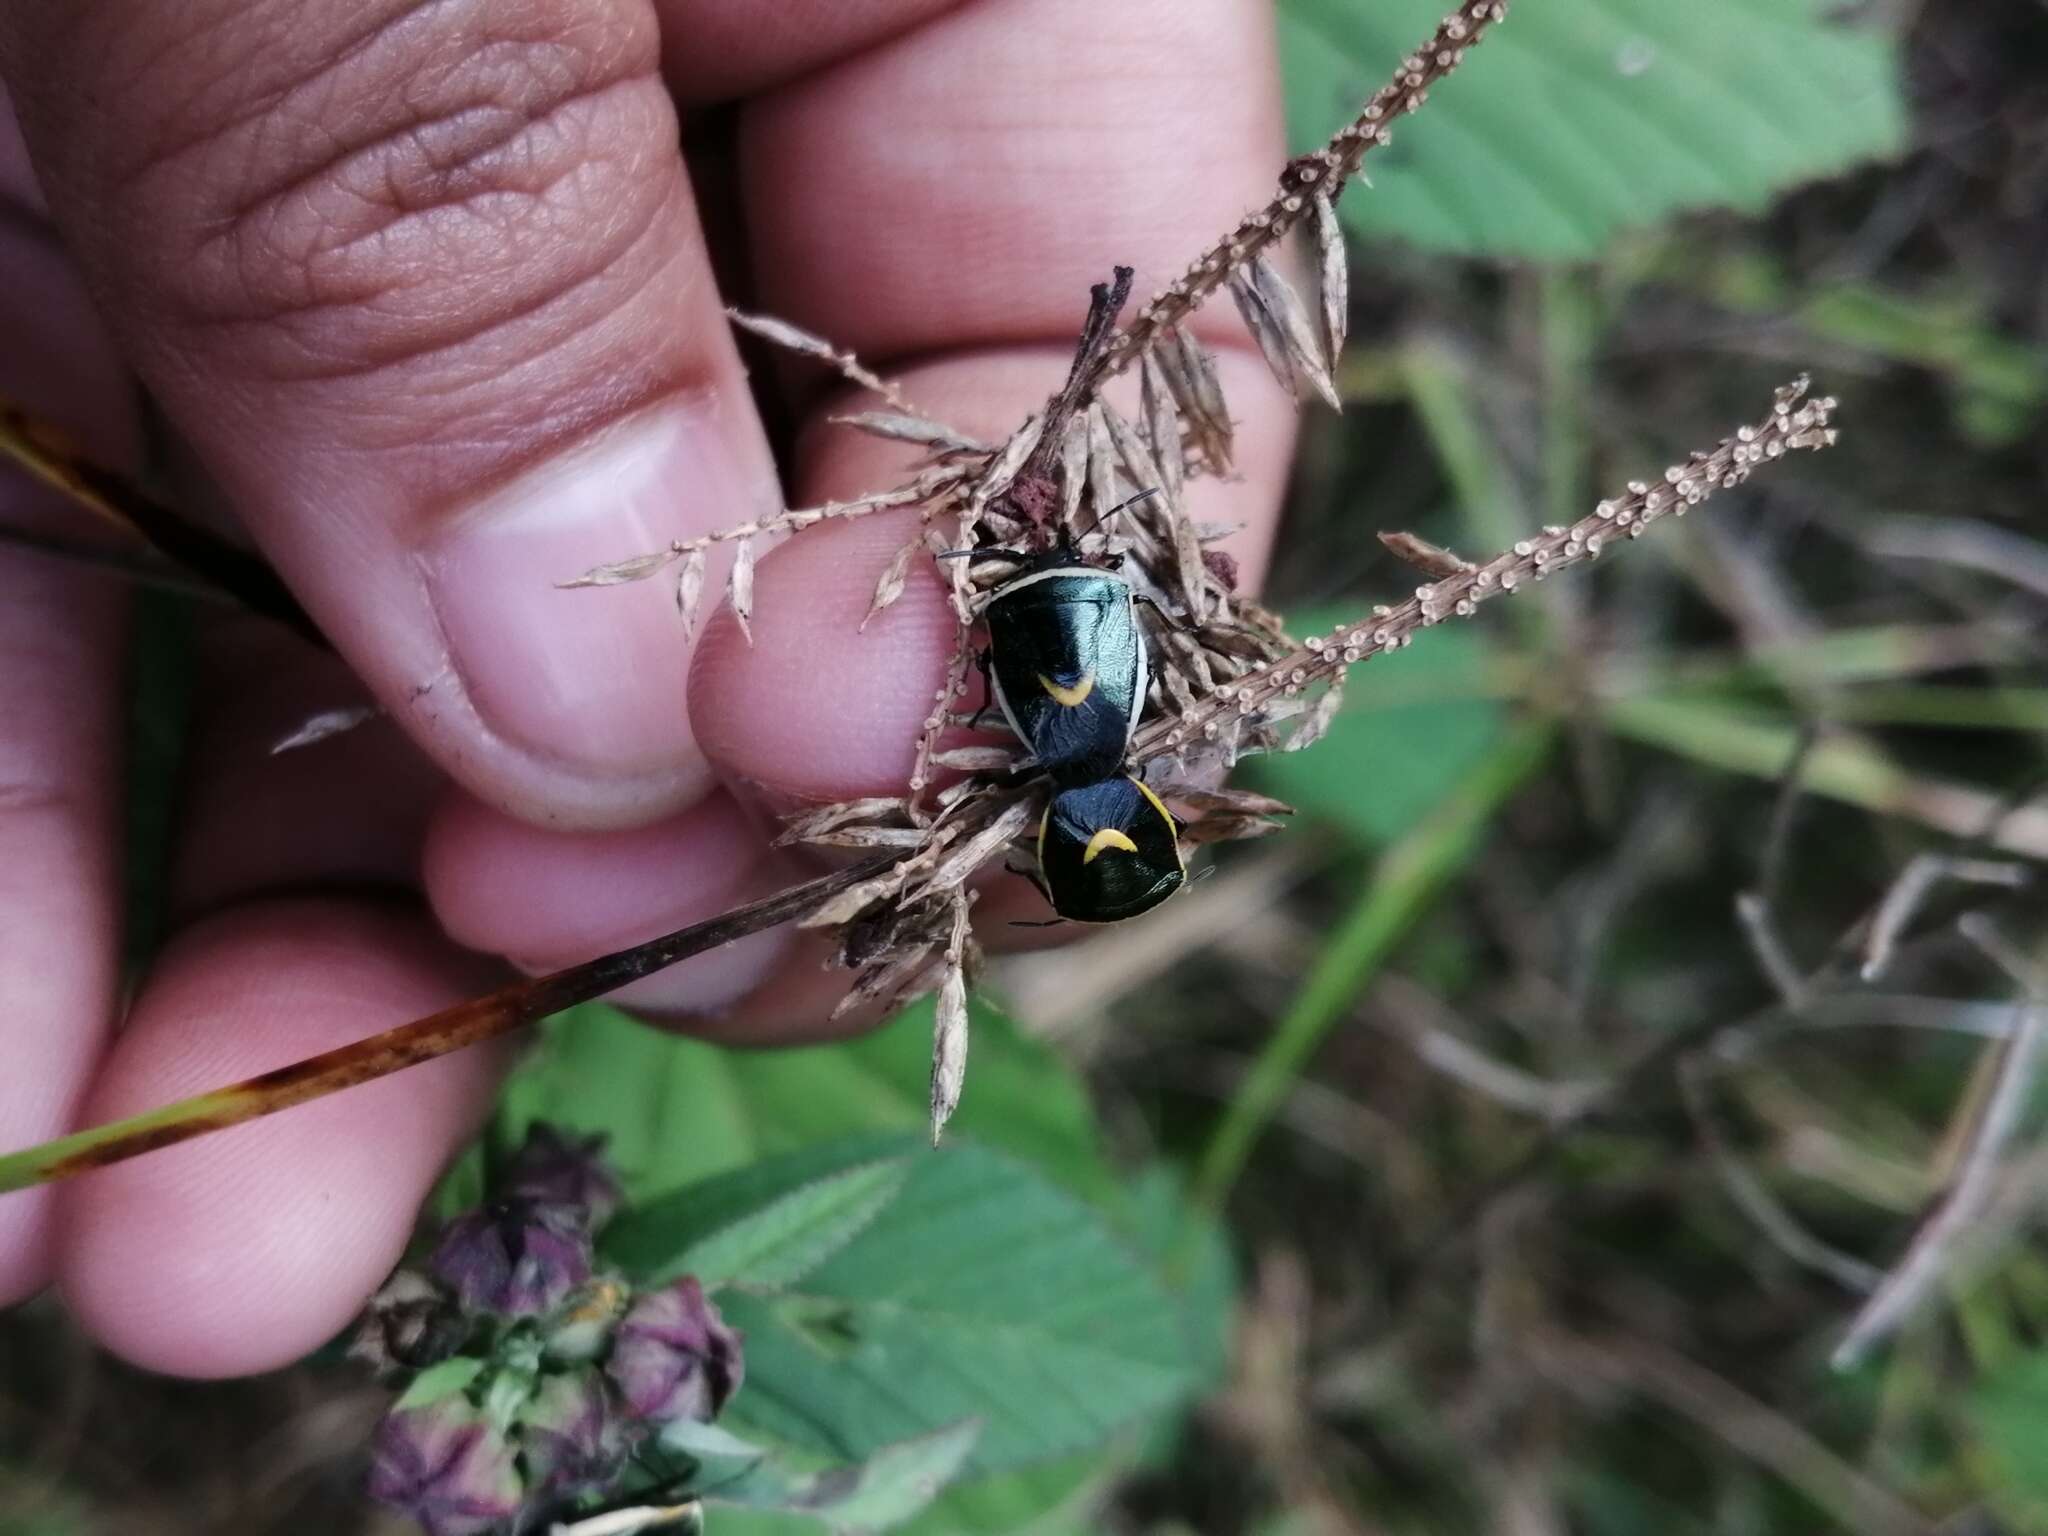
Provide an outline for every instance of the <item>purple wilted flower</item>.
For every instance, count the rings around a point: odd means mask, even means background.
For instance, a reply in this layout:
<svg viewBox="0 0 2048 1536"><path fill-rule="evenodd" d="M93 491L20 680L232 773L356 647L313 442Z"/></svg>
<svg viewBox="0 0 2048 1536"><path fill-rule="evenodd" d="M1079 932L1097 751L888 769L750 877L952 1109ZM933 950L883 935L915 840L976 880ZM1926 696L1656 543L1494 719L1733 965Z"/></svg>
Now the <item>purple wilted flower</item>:
<svg viewBox="0 0 2048 1536"><path fill-rule="evenodd" d="M655 1424L686 1419L707 1422L713 1419L744 1380L740 1334L726 1326L694 1277L685 1277L662 1289L640 1296L620 1323L606 1369L634 1417Z"/></svg>
<svg viewBox="0 0 2048 1536"><path fill-rule="evenodd" d="M537 1494L567 1499L609 1486L630 1449L631 1439L605 1378L595 1370L581 1370L572 1374L548 1376L520 1412L520 1442L528 1479Z"/></svg>
<svg viewBox="0 0 2048 1536"><path fill-rule="evenodd" d="M506 1196L577 1207L586 1213L586 1223L593 1232L601 1228L618 1207L623 1197L619 1181L601 1153L607 1139L603 1134L584 1137L572 1135L542 1121L530 1124L524 1142L505 1171L500 1187Z"/></svg>
<svg viewBox="0 0 2048 1536"><path fill-rule="evenodd" d="M590 1237L578 1208L515 1197L495 1202L455 1218L444 1230L429 1263L434 1276L448 1287L468 1312L527 1318L550 1312L590 1277L592 1251Z"/></svg>
<svg viewBox="0 0 2048 1536"><path fill-rule="evenodd" d="M510 1443L461 1396L452 1396L411 1408L394 1409L381 1423L374 1437L368 1491L373 1499L418 1521L429 1536L479 1536L520 1512L525 1494Z"/></svg>
<svg viewBox="0 0 2048 1536"><path fill-rule="evenodd" d="M351 1357L366 1363L381 1379L421 1370L454 1354L463 1343L471 1326L440 1288L419 1272L400 1268L370 1300L347 1351Z"/></svg>

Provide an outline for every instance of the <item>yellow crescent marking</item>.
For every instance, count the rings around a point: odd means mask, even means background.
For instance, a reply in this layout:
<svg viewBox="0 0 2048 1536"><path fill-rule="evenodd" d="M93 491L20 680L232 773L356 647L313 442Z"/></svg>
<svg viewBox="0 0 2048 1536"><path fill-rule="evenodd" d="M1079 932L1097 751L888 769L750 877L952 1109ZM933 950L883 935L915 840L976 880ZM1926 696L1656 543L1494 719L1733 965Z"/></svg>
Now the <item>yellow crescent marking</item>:
<svg viewBox="0 0 2048 1536"><path fill-rule="evenodd" d="M1091 863L1100 854L1106 850L1119 850L1134 853L1138 852L1137 846L1130 837L1120 830L1112 827L1105 827L1095 832L1087 847L1082 861L1084 865Z"/></svg>
<svg viewBox="0 0 2048 1536"><path fill-rule="evenodd" d="M1084 673L1078 682L1066 688L1041 674L1038 679L1044 689L1058 704L1071 708L1081 705L1092 691L1096 678L1091 670Z"/></svg>
<svg viewBox="0 0 2048 1536"><path fill-rule="evenodd" d="M1141 780L1133 778L1132 780L1145 798L1161 816L1174 840L1174 848L1177 867L1185 871L1185 862L1181 857L1178 842L1178 823L1164 804L1153 790Z"/></svg>

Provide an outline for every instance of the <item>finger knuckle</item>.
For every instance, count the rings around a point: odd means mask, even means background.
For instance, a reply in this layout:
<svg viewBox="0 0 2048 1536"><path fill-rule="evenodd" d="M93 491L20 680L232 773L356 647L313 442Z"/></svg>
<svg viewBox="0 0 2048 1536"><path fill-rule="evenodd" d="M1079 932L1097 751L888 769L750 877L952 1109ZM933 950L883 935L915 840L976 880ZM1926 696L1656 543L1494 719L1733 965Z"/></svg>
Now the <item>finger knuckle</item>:
<svg viewBox="0 0 2048 1536"><path fill-rule="evenodd" d="M673 178L648 174L650 156L675 144L676 123L656 75L653 27L631 22L636 9L583 0L507 4L483 0L407 1L337 51L295 70L271 66L215 97L228 102L164 135L119 182L131 225L160 233L135 259L146 293L136 296L168 330L197 345L231 338L239 365L284 381L375 374L429 357L455 370L499 371L596 322L661 259L654 233L675 198Z"/></svg>

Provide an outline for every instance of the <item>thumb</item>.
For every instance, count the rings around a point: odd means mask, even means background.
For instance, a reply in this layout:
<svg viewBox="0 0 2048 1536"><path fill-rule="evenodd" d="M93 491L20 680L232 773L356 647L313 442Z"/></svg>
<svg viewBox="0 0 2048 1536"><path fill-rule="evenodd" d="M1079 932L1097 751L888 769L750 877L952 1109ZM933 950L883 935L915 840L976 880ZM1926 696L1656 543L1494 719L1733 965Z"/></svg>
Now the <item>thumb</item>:
<svg viewBox="0 0 2048 1536"><path fill-rule="evenodd" d="M0 61L54 212L129 354L264 550L384 704L449 772L486 800L530 820L584 828L634 824L683 807L711 785L682 697L689 659L675 604L658 583L585 592L555 586L583 570L749 517L780 503L773 467L721 312L684 170L649 0L323 4L316 0L25 0L0 10Z"/></svg>

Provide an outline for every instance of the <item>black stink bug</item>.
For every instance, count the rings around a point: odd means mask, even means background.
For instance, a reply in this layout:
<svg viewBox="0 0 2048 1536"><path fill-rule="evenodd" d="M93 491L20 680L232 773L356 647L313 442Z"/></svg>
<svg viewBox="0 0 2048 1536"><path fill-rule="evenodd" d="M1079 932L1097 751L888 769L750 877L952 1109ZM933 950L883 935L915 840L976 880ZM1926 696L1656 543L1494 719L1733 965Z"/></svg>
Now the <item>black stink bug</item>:
<svg viewBox="0 0 2048 1536"><path fill-rule="evenodd" d="M1108 923L1136 916L1165 901L1186 881L1178 843L1178 828L1170 812L1152 790L1133 777L1121 775L1057 791L1042 816L1038 839L1038 856L1043 890L1058 916L1080 922Z"/></svg>
<svg viewBox="0 0 2048 1536"><path fill-rule="evenodd" d="M988 671L991 696L1041 769L1061 788L1092 783L1119 772L1143 707L1148 681L1147 653L1131 585L1112 571L1085 563L1069 548L1041 554L995 591L983 611L989 634Z"/></svg>

